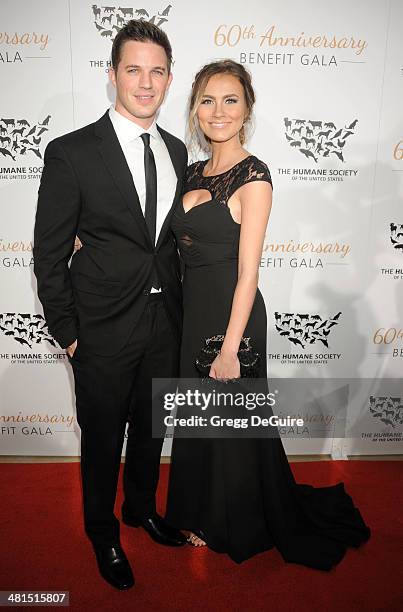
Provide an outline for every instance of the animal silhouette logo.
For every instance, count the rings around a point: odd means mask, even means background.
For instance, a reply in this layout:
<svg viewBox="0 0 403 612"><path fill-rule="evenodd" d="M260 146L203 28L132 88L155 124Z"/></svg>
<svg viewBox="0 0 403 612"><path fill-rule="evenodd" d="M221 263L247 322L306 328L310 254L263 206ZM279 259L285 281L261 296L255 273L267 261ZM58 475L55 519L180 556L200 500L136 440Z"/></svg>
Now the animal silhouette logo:
<svg viewBox="0 0 403 612"><path fill-rule="evenodd" d="M403 424L403 400L401 397L383 396L373 396L371 395L369 399L369 411L373 417L378 419L385 424L388 425L394 429Z"/></svg>
<svg viewBox="0 0 403 612"><path fill-rule="evenodd" d="M299 346L304 349L307 345L321 342L328 349L328 338L333 328L338 324L342 313L341 311L332 317L323 318L318 314L296 313L283 313L275 312L275 327L279 335L287 339L295 346Z"/></svg>
<svg viewBox="0 0 403 612"><path fill-rule="evenodd" d="M332 122L327 122L308 119L290 119L286 116L284 119L285 132L285 136L290 146L298 151L308 159L318 163L319 158L335 158L344 163L344 149L348 138L354 134L358 119L353 120L349 125L339 128Z"/></svg>
<svg viewBox="0 0 403 612"><path fill-rule="evenodd" d="M3 157L10 158L16 162L17 156L34 155L41 160L43 159L40 148L43 136L49 131L49 123L51 119L51 115L47 115L42 121L35 124L31 124L25 119L20 119L0 118L0 153Z"/></svg>
<svg viewBox="0 0 403 612"><path fill-rule="evenodd" d="M169 4L161 11L153 15L144 8L135 9L132 7L98 6L94 4L91 6L92 12L93 22L101 37L108 39L113 41L116 35L127 22L132 19L137 19L146 20L160 27L167 22L172 6Z"/></svg>
<svg viewBox="0 0 403 612"><path fill-rule="evenodd" d="M33 344L37 344L47 340L52 346L56 347L55 341L49 332L43 315L38 314L16 313L0 313L0 331L6 336L11 337L22 346L27 346L32 349Z"/></svg>
<svg viewBox="0 0 403 612"><path fill-rule="evenodd" d="M394 249L403 253L403 224L390 223L390 239Z"/></svg>

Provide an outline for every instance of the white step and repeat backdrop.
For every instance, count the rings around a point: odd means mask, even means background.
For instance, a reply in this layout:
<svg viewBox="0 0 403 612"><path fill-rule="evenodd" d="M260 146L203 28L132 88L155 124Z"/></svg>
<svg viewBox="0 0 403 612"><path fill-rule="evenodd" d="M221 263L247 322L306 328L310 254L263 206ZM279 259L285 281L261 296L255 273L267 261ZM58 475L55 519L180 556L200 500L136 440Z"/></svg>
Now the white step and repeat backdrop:
<svg viewBox="0 0 403 612"><path fill-rule="evenodd" d="M49 140L98 119L114 99L107 78L112 39L125 21L133 17L148 19L167 30L174 50L173 84L158 120L163 127L184 138L186 104L194 73L207 61L229 57L244 64L251 71L257 94L255 130L247 148L270 165L274 186L274 204L261 262L260 283L268 311L268 360L270 377L349 379L345 395L345 432L335 431L327 421L327 439L307 438L307 429L285 442L288 453L381 454L403 452L403 291L403 106L403 2L399 0L337 0L292 0L206 1L200 5L182 0L146 0L138 4L124 0L124 6L104 6L81 0L1 0L0 63L2 90L0 105L0 183L1 195L0 272L1 290L0 307L1 455L79 455L79 430L75 417L72 374L64 353L49 335L36 294L32 255L33 225L44 150ZM305 416L309 424L324 420L319 406ZM296 415L300 408L295 404L288 412Z"/></svg>

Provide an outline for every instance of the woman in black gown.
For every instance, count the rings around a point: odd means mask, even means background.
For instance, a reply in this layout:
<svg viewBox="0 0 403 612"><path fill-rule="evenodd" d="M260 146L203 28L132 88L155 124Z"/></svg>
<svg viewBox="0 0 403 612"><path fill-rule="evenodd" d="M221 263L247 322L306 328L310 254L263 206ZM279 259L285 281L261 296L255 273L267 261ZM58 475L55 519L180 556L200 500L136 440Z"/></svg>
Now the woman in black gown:
<svg viewBox="0 0 403 612"><path fill-rule="evenodd" d="M210 376L220 381L241 376L237 354L241 336L253 338L253 346L261 355L259 376L266 379L266 312L263 298L257 286L259 265L271 204L271 176L266 164L244 150L244 124L249 121L254 103L254 94L249 74L243 66L228 59L206 65L197 75L192 88L189 121L190 132L203 134L210 148L211 158L189 165L185 184L183 202L174 213L172 225L185 267L183 283L184 305L184 321L181 354L181 377L191 379L200 376L194 364L206 338L218 334L225 335L221 352L211 366ZM370 531L342 484L321 488L296 484L280 438L255 438L187 439L174 437L171 461L166 520L175 527L190 531L190 542L196 545L207 545L216 552L225 552L237 563L275 546L287 562L300 563L313 568L328 570L342 559L347 546L358 546L369 538Z"/></svg>

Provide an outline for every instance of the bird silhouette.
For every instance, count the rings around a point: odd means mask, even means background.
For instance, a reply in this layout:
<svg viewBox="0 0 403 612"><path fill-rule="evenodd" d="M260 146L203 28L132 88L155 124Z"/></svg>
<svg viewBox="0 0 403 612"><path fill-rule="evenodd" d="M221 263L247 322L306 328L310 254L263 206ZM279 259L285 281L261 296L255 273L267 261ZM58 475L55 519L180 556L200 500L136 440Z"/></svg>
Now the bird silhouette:
<svg viewBox="0 0 403 612"><path fill-rule="evenodd" d="M355 132L349 131L347 131L342 138L344 140L349 136L353 134Z"/></svg>
<svg viewBox="0 0 403 612"><path fill-rule="evenodd" d="M40 149L30 148L28 150L33 152L39 159L42 159L42 156L39 150Z"/></svg>
<svg viewBox="0 0 403 612"><path fill-rule="evenodd" d="M330 152L337 156L340 160L340 161L344 162L344 160L343 153L338 151L332 151Z"/></svg>
<svg viewBox="0 0 403 612"><path fill-rule="evenodd" d="M289 337L289 341L296 345L300 345L303 349L304 347L304 346L302 342L297 338L295 338Z"/></svg>
<svg viewBox="0 0 403 612"><path fill-rule="evenodd" d="M312 152L312 151L305 149L300 149L300 151L305 157L314 159L315 162L319 161L318 160Z"/></svg>
<svg viewBox="0 0 403 612"><path fill-rule="evenodd" d="M7 157L11 157L14 162L16 158L15 157L9 150L2 147L0 147L0 152L3 156Z"/></svg>
<svg viewBox="0 0 403 612"><path fill-rule="evenodd" d="M354 120L346 129L351 130L353 130L358 122L358 119Z"/></svg>

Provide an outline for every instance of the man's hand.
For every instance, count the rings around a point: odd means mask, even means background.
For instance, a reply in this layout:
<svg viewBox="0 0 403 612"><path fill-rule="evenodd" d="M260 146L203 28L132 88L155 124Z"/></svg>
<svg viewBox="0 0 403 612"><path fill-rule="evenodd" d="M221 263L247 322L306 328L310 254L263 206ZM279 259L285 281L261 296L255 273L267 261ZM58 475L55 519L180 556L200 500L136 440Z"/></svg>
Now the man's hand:
<svg viewBox="0 0 403 612"><path fill-rule="evenodd" d="M82 243L78 236L75 237L75 238L73 254L74 254L82 248Z"/></svg>
<svg viewBox="0 0 403 612"><path fill-rule="evenodd" d="M77 347L77 340L75 340L75 342L66 348L66 351L70 358L72 358Z"/></svg>

